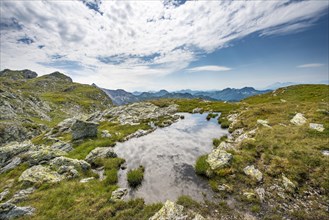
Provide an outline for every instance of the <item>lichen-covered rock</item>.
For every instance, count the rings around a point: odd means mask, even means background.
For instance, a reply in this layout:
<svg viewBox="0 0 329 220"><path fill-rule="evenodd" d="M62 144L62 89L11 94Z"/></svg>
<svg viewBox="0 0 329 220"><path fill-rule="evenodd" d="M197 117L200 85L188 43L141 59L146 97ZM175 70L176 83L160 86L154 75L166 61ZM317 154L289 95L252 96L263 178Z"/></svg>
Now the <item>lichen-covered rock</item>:
<svg viewBox="0 0 329 220"><path fill-rule="evenodd" d="M265 189L261 187L259 189L258 187L255 191L257 194L261 202L263 202L265 198Z"/></svg>
<svg viewBox="0 0 329 220"><path fill-rule="evenodd" d="M252 166L248 166L243 169L245 170L243 170L246 175L254 177L257 181L261 181L263 179L263 175L262 174L259 170L254 167L254 165L250 165Z"/></svg>
<svg viewBox="0 0 329 220"><path fill-rule="evenodd" d="M118 188L118 189L112 192L111 199L112 200L114 201L121 200L123 196L124 196L128 193L128 189L126 188Z"/></svg>
<svg viewBox="0 0 329 220"><path fill-rule="evenodd" d="M17 192L13 195L11 199L6 202L16 204L18 203L25 200L28 196L29 195L33 193L36 189L37 188L31 187L30 188L24 189Z"/></svg>
<svg viewBox="0 0 329 220"><path fill-rule="evenodd" d="M12 158L9 162L8 160L7 166L6 164L3 168L0 169L0 174L7 172L9 170L11 170L18 166L21 162L21 158L17 157Z"/></svg>
<svg viewBox="0 0 329 220"><path fill-rule="evenodd" d="M24 156L25 159L29 164L31 166L39 164L44 164L48 163L51 159L61 156L66 155L66 152L48 147L40 146L42 147L35 147L30 150L32 151L27 152Z"/></svg>
<svg viewBox="0 0 329 220"><path fill-rule="evenodd" d="M0 194L0 203L3 199L4 200L5 197L10 193L9 189L7 189L3 190Z"/></svg>
<svg viewBox="0 0 329 220"><path fill-rule="evenodd" d="M4 167L5 166L12 161L9 161L15 156L20 154L29 150L33 145L30 141L25 141L21 143L16 142L12 142L2 147L0 147L0 167Z"/></svg>
<svg viewBox="0 0 329 220"><path fill-rule="evenodd" d="M292 192L296 189L296 185L289 179L283 174L282 175L282 182L284 187L287 191L291 191Z"/></svg>
<svg viewBox="0 0 329 220"><path fill-rule="evenodd" d="M222 141L217 148L223 150L231 150L235 148L235 146L231 143L224 141Z"/></svg>
<svg viewBox="0 0 329 220"><path fill-rule="evenodd" d="M200 113L204 110L201 108L196 108L192 110L192 113Z"/></svg>
<svg viewBox="0 0 329 220"><path fill-rule="evenodd" d="M70 166L62 165L64 166L60 166L57 171L60 174L66 179L71 179L76 178L80 176L78 171L73 167L75 166Z"/></svg>
<svg viewBox="0 0 329 220"><path fill-rule="evenodd" d="M207 161L210 166L213 170L227 166L230 162L233 157L232 154L228 153L225 151L218 148L219 149L214 149L208 156L206 161Z"/></svg>
<svg viewBox="0 0 329 220"><path fill-rule="evenodd" d="M1 204L0 205L0 219L7 220L8 220L24 216L25 215L32 215L35 210L33 207L25 206L27 207L19 207L13 204L9 203L3 203Z"/></svg>
<svg viewBox="0 0 329 220"><path fill-rule="evenodd" d="M307 119L302 115L304 114L298 113L290 120L291 123L296 125L300 126L306 123Z"/></svg>
<svg viewBox="0 0 329 220"><path fill-rule="evenodd" d="M117 157L117 155L113 150L113 148L109 147L98 147L93 150L87 155L85 160L89 163L93 163L97 158L113 158Z"/></svg>
<svg viewBox="0 0 329 220"><path fill-rule="evenodd" d="M183 211L184 207L175 203L171 201L167 200L162 208L154 215L148 220L185 220L189 217L186 215L184 215Z"/></svg>
<svg viewBox="0 0 329 220"><path fill-rule="evenodd" d="M98 124L96 123L83 121L81 120L75 120L77 121L73 124L71 128L72 132L72 139L75 140L76 140L89 137L93 137L97 136L97 132Z"/></svg>
<svg viewBox="0 0 329 220"><path fill-rule="evenodd" d="M52 145L51 148L54 149L60 150L63 151L68 152L73 150L73 148L71 144L63 141L58 141Z"/></svg>
<svg viewBox="0 0 329 220"><path fill-rule="evenodd" d="M268 122L269 124L268 120L266 120L258 119L257 122L257 124L259 124L265 127L271 128L271 126L269 126Z"/></svg>
<svg viewBox="0 0 329 220"><path fill-rule="evenodd" d="M91 168L90 164L83 160L74 159L62 156L58 157L57 157L50 161L50 163L49 163L52 168L57 169L62 166L71 166L75 168L77 170L81 170L86 171L90 169Z"/></svg>
<svg viewBox="0 0 329 220"><path fill-rule="evenodd" d="M155 119L160 117L174 114L178 110L178 105L169 105L171 106L161 108L151 103L145 102L138 102L140 103L135 103L123 106L119 106L113 107L102 112L98 112L92 115L87 121L91 121L98 122L103 120L110 121L118 121L122 124L131 124L129 125L139 124L141 120L150 119Z"/></svg>
<svg viewBox="0 0 329 220"><path fill-rule="evenodd" d="M323 124L311 123L309 125L310 128L316 130L320 132L323 132L325 128L324 128Z"/></svg>
<svg viewBox="0 0 329 220"><path fill-rule="evenodd" d="M24 171L19 178L19 181L22 182L30 184L39 183L50 182L52 183L61 181L64 178L56 172L51 170L48 168L41 165L36 165Z"/></svg>

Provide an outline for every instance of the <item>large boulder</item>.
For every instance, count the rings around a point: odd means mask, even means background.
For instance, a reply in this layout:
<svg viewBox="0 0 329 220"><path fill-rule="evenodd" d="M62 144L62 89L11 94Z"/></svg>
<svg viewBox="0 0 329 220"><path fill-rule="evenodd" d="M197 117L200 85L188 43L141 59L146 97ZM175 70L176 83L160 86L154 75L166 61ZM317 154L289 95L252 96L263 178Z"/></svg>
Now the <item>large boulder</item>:
<svg viewBox="0 0 329 220"><path fill-rule="evenodd" d="M11 203L4 203L0 204L0 219L7 220L16 218L21 217L25 215L32 215L35 210L33 207L25 206L27 207L19 207Z"/></svg>
<svg viewBox="0 0 329 220"><path fill-rule="evenodd" d="M230 162L233 157L232 154L228 153L225 151L219 148L215 149L208 155L206 162L207 161L210 166L213 170L227 166Z"/></svg>
<svg viewBox="0 0 329 220"><path fill-rule="evenodd" d="M113 158L117 157L117 155L113 150L113 148L109 147L98 147L93 150L86 156L85 160L89 163L94 163L97 158Z"/></svg>
<svg viewBox="0 0 329 220"><path fill-rule="evenodd" d="M64 178L56 172L51 170L47 167L45 167L41 165L36 165L24 171L19 178L19 181L22 182L29 184L39 183L50 182L52 183L61 181Z"/></svg>
<svg viewBox="0 0 329 220"><path fill-rule="evenodd" d="M300 126L306 123L307 119L302 115L304 114L298 113L290 120L291 123L296 125Z"/></svg>
<svg viewBox="0 0 329 220"><path fill-rule="evenodd" d="M76 140L89 137L95 137L97 136L97 132L98 124L96 123L83 121L81 120L76 120L76 121L72 126L71 128L72 132L72 139L75 140Z"/></svg>
<svg viewBox="0 0 329 220"><path fill-rule="evenodd" d="M75 168L77 170L81 170L86 171L90 169L91 168L90 164L83 160L73 159L67 157L61 156L59 157L57 157L50 161L50 163L49 163L51 167L57 170L58 169L62 166L71 166Z"/></svg>
<svg viewBox="0 0 329 220"><path fill-rule="evenodd" d="M246 175L254 177L257 181L261 181L263 179L263 175L262 174L259 170L254 167L254 165L250 165L252 166L248 166L243 169L245 170L243 170Z"/></svg>
<svg viewBox="0 0 329 220"><path fill-rule="evenodd" d="M185 220L189 217L186 215L184 215L183 211L184 207L175 203L171 201L167 200L162 208L154 215L148 220Z"/></svg>

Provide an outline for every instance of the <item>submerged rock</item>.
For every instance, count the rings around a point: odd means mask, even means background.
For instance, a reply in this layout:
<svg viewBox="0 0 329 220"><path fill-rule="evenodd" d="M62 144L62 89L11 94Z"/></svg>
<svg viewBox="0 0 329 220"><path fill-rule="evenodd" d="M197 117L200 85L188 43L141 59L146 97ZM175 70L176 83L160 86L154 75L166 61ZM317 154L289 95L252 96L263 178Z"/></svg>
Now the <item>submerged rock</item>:
<svg viewBox="0 0 329 220"><path fill-rule="evenodd" d="M98 124L96 123L83 121L81 120L76 120L76 121L72 126L71 128L72 132L72 139L75 140L76 140L89 137L95 137L97 136L97 132Z"/></svg>
<svg viewBox="0 0 329 220"><path fill-rule="evenodd" d="M113 158L117 157L117 155L113 150L113 148L109 147L98 147L93 150L87 155L85 160L90 163L92 163L98 158Z"/></svg>
<svg viewBox="0 0 329 220"><path fill-rule="evenodd" d="M0 219L7 220L16 218L21 217L25 215L32 215L35 210L33 207L25 206L27 207L19 207L11 203L4 203L0 204Z"/></svg>
<svg viewBox="0 0 329 220"><path fill-rule="evenodd" d="M113 191L111 196L111 200L115 201L119 200L128 193L128 189L126 188L118 188L117 190Z"/></svg>
<svg viewBox="0 0 329 220"><path fill-rule="evenodd" d="M213 150L208 156L206 161L207 161L211 168L212 169L214 170L225 166L228 165L233 157L232 154L228 153L225 151L218 148L218 149Z"/></svg>
<svg viewBox="0 0 329 220"><path fill-rule="evenodd" d="M151 220L186 220L188 216L186 215L184 215L183 211L184 207L175 203L171 201L167 200L164 205L155 215L148 219Z"/></svg>
<svg viewBox="0 0 329 220"><path fill-rule="evenodd" d="M290 120L291 123L296 125L300 126L306 123L307 119L302 115L304 114L298 113Z"/></svg>
<svg viewBox="0 0 329 220"><path fill-rule="evenodd" d="M256 181L261 181L263 179L263 175L262 174L259 170L254 167L254 165L250 165L252 166L248 166L243 169L245 170L243 170L246 175L254 177L256 179L258 180Z"/></svg>
<svg viewBox="0 0 329 220"><path fill-rule="evenodd" d="M36 165L24 171L19 178L19 181L22 182L29 184L39 183L50 182L52 183L61 181L64 178L56 172L51 170L48 168L41 165Z"/></svg>
<svg viewBox="0 0 329 220"><path fill-rule="evenodd" d="M320 132L323 132L324 131L324 127L323 124L311 123L309 125L310 128L316 130Z"/></svg>

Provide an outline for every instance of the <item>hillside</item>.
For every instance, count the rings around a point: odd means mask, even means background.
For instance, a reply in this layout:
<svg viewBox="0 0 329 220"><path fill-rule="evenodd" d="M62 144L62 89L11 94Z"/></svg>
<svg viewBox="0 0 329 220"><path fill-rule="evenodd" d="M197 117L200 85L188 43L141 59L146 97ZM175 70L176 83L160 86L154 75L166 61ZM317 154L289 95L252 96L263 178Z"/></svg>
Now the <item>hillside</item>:
<svg viewBox="0 0 329 220"><path fill-rule="evenodd" d="M189 219L324 219L328 217L327 206L329 187L328 153L329 117L329 86L321 85L301 85L287 87L245 99L238 103L228 103L195 99L160 99L120 106L109 106L109 99L101 101L94 97L106 97L104 93L95 87L72 83L65 75L57 73L27 80L20 71L18 77L20 81L6 78L0 82L8 87L0 93L22 95L17 89L29 88L31 97L38 96L40 101L35 103L46 103L53 108L55 113L64 114L63 109L69 110L74 106L78 106L84 120L73 118L76 114L67 113L61 117L69 117L59 123L59 117L44 110L38 110L44 105L38 104L39 108L32 108L28 111L14 112L18 118L25 116L36 121L34 115L44 113L50 120L42 119L48 126L42 133L31 140L20 143L13 142L0 147L0 196L0 200L8 202L0 204L0 217L12 215L15 211L25 215L25 219L157 219L164 215L165 210L172 214L173 219L185 216ZM143 136L163 127L167 127L180 120L187 120L174 113L178 112L200 113L205 112L222 112L218 122L224 128L228 128L230 134L213 140L213 150L197 159L194 166L195 172L207 181L213 191L215 200L211 201L198 202L187 196L181 196L175 201L162 203L146 204L143 199L121 200L124 196L135 189L118 187L119 171L126 169L124 159L118 157L112 148L116 143ZM91 101L96 100L93 106L81 104ZM51 91L42 86L45 80ZM144 168L139 168L136 175L144 172ZM37 92L32 92L38 84ZM212 118L214 114L208 114L208 118ZM56 80L60 81L61 85L57 84ZM8 103L7 99L2 103Z"/></svg>
<svg viewBox="0 0 329 220"><path fill-rule="evenodd" d="M0 72L0 108L1 112L0 119L0 144L12 141L20 141L31 138L64 119L70 117L84 117L84 115L89 114L96 111L105 109L111 102L107 95L99 89L92 86L72 82L72 79L62 73L56 72L50 74L37 77L37 73L27 70L15 71L6 69Z"/></svg>

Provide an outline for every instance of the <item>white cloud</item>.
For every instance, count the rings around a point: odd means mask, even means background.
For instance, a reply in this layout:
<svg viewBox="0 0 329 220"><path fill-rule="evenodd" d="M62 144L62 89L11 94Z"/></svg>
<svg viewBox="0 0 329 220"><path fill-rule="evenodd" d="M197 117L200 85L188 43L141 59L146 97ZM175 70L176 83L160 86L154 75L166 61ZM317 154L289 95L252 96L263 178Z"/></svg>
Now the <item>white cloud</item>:
<svg viewBox="0 0 329 220"><path fill-rule="evenodd" d="M188 69L186 70L194 72L201 71L211 71L215 72L222 71L227 71L231 70L231 68L223 66L207 65L209 66L201 66Z"/></svg>
<svg viewBox="0 0 329 220"><path fill-rule="evenodd" d="M299 68L312 68L321 67L325 65L321 63L308 63L310 64L305 64L297 66Z"/></svg>
<svg viewBox="0 0 329 220"><path fill-rule="evenodd" d="M0 64L1 68L23 69L28 68L35 70L41 74L45 74L56 69L69 73L80 81L92 83L91 79L97 79L102 87L115 87L134 86L127 81L137 80L146 86L155 77L161 77L188 68L189 64L204 54L212 52L219 48L227 46L229 42L256 32L262 35L283 34L299 31L306 28L323 13L328 9L328 1L300 1L293 2L289 0L275 1L210 1L205 4L201 1L188 1L178 7L173 4L165 4L161 1L111 1L87 0L84 5L81 1L3 1L0 8L1 28ZM34 42L30 44L16 43L23 37L30 37ZM64 65L56 65L56 62L79 64L78 70ZM99 5L97 10L92 10L85 5L95 2ZM63 57L56 59L52 58L55 53ZM101 61L100 57L106 58ZM41 64L50 63L46 66Z"/></svg>

